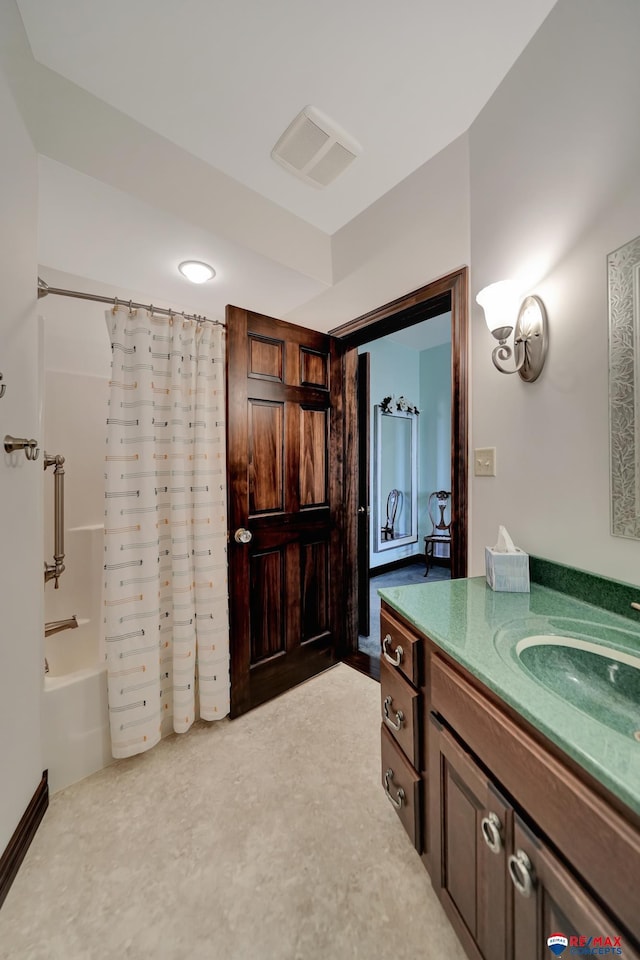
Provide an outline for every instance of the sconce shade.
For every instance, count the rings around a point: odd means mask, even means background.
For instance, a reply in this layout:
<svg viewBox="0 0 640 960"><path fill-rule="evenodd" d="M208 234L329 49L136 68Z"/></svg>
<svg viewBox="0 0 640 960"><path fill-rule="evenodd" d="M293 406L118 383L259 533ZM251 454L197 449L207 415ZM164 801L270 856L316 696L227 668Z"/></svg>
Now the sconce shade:
<svg viewBox="0 0 640 960"><path fill-rule="evenodd" d="M520 304L520 292L517 284L510 280L494 282L482 289L476 296L476 302L483 308L488 329L496 339L505 340L511 334Z"/></svg>

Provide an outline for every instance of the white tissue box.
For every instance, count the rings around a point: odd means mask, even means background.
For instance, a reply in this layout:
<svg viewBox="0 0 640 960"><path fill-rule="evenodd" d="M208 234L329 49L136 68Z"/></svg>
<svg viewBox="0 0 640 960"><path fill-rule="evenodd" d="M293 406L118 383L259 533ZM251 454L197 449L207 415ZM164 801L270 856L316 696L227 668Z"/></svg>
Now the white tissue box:
<svg viewBox="0 0 640 960"><path fill-rule="evenodd" d="M486 580L492 590L506 592L530 592L529 563L529 555L517 547L515 553L498 552L491 548L485 547Z"/></svg>

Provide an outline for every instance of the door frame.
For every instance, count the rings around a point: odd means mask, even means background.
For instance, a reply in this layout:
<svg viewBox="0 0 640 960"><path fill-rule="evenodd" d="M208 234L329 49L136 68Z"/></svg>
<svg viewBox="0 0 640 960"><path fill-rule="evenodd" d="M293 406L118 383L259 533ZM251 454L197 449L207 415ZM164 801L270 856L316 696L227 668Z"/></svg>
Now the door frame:
<svg viewBox="0 0 640 960"><path fill-rule="evenodd" d="M357 380L357 347L451 310L451 473L453 542L451 552L451 578L465 577L467 573L468 551L468 274L468 267L464 266L422 287L329 331L340 341L344 350L345 384L344 412L345 420L344 500L343 508L344 574L349 601L345 606L343 656L352 665L372 676L379 676L379 663L357 650L358 574L357 531L358 505L358 456L357 391L354 386Z"/></svg>

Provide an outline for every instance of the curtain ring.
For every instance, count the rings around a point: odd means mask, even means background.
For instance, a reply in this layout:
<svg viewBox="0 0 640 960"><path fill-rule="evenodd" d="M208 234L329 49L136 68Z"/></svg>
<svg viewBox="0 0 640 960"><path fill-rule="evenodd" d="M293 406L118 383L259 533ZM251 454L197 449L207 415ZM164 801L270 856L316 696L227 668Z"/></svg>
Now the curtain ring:
<svg viewBox="0 0 640 960"><path fill-rule="evenodd" d="M114 296L114 305L112 308L112 314L115 316L118 310L118 298Z"/></svg>

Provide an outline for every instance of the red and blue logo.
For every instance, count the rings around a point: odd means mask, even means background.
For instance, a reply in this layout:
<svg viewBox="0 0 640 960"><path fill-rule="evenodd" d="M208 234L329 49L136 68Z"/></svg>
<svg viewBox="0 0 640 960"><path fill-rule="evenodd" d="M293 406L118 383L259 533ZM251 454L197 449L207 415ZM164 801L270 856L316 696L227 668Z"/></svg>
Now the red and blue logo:
<svg viewBox="0 0 640 960"><path fill-rule="evenodd" d="M559 933L554 933L549 936L546 942L549 949L556 957L560 957L561 955L568 946L569 942L567 937Z"/></svg>

